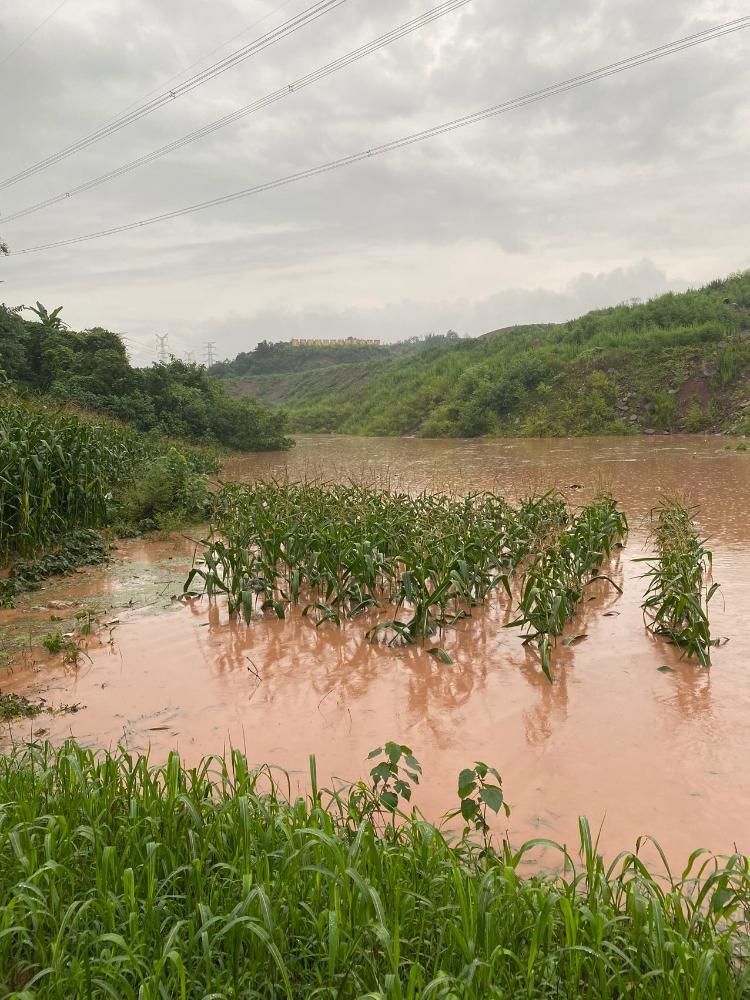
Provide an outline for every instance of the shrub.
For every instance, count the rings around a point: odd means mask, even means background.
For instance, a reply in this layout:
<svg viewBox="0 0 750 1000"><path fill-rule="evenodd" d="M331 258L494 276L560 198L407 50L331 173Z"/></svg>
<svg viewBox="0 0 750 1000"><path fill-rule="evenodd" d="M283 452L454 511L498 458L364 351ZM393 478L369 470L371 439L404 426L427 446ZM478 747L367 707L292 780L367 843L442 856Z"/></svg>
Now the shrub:
<svg viewBox="0 0 750 1000"><path fill-rule="evenodd" d="M141 477L134 481L123 498L122 511L125 520L143 527L168 527L181 520L203 516L206 511L208 495L206 474L194 471L186 457L172 446L167 453L153 460Z"/></svg>

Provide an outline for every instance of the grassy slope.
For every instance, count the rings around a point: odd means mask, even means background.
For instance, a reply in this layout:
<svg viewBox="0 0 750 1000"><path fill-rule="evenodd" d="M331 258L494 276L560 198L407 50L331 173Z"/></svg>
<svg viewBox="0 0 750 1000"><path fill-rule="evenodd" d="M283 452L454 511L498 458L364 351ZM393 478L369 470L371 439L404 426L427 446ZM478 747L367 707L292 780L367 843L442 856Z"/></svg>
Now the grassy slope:
<svg viewBox="0 0 750 1000"><path fill-rule="evenodd" d="M373 373L382 369L382 360L340 364L300 371L246 376L227 380L227 390L238 395L250 395L269 405L300 406L317 403L321 398L331 394L345 393L352 398L367 385Z"/></svg>
<svg viewBox="0 0 750 1000"><path fill-rule="evenodd" d="M247 376L233 381L231 389L286 406L294 430L384 435L473 436L488 434L541 436L631 432L650 429L677 431L729 430L750 433L750 407L742 408L750 394L750 271L687 293L666 295L637 306L622 305L600 310L563 324L513 327L474 339L423 345L416 353L354 364L336 365L309 372Z"/></svg>

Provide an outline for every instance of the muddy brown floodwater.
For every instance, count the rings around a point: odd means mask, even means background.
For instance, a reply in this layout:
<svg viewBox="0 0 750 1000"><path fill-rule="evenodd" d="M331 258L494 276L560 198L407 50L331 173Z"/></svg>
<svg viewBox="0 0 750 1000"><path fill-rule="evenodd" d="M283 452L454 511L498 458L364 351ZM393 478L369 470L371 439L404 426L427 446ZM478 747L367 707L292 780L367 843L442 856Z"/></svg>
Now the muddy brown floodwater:
<svg viewBox="0 0 750 1000"><path fill-rule="evenodd" d="M296 611L284 622L229 623L225 608L201 598L184 605L169 600L190 558L188 542L131 545L112 566L59 586L54 595L127 591L122 568L136 561L171 614L146 614L138 607L121 610L111 644L92 645L89 659L72 669L51 656L0 674L0 688L87 706L77 714L36 720L56 740L70 734L92 745L150 750L155 760L177 747L189 762L235 745L255 763L271 762L287 768L296 787L305 787L308 753L316 753L319 774L353 781L366 773L367 751L390 737L409 743L425 769L416 802L432 820L454 806L457 771L479 758L500 768L513 811L507 827L514 843L535 835L574 843L578 814L603 827L602 842L607 852L633 846L638 834L652 834L678 864L698 845L719 852L750 848L750 453L725 450L726 439L697 437L524 441L435 441L302 436L293 453L252 456L230 463L225 478L291 477L358 478L405 487L464 491L492 488L511 498L556 485L577 503L605 486L619 499L631 522L630 539L612 569L624 588L621 596L605 585L591 593L570 633L588 636L574 647L556 649L553 685L544 678L533 655L524 653L517 631L502 628L509 610L495 601L445 637L443 644L456 663L446 666L419 649L389 650L365 641L362 621L316 629ZM639 606L644 586L642 564L635 562L646 550L645 516L663 495L677 495L698 507L701 530L711 538L715 577L722 589L711 605L712 633L729 640L714 651L711 670L679 659L678 651L645 633ZM13 727L16 739L32 734L29 723Z"/></svg>

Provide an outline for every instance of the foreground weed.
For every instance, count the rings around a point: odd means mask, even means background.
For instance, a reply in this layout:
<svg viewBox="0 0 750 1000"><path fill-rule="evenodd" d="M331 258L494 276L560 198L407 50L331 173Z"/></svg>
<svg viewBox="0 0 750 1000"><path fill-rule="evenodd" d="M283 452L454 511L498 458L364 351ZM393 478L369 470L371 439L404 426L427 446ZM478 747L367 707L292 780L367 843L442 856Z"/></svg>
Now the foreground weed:
<svg viewBox="0 0 750 1000"><path fill-rule="evenodd" d="M408 746L390 741L383 746L373 749L367 759L382 757L371 769L370 774L374 798L391 813L392 818L395 823L395 815L401 797L408 803L411 799L412 789L410 783L419 784L422 768Z"/></svg>
<svg viewBox="0 0 750 1000"><path fill-rule="evenodd" d="M48 745L18 747L0 761L0 995L17 1000L212 998L430 998L478 1000L520 997L668 1000L738 1000L749 995L750 977L742 961L750 887L748 859L736 855L720 861L695 851L682 874L652 874L635 851L605 864L584 820L580 826L580 858L558 846L563 875L523 875L541 841L489 851L465 838L453 844L415 811L379 828L347 793L318 790L313 768L311 796L289 801L270 780L268 768L252 771L241 754L209 759L189 769L173 753L161 768L125 751L99 755L70 743L56 750Z"/></svg>
<svg viewBox="0 0 750 1000"><path fill-rule="evenodd" d="M658 554L656 559L650 557L645 560L650 565L645 575L649 582L642 607L647 626L651 632L680 647L684 656L695 656L701 665L707 668L710 664L711 641L708 605L720 585L711 581L712 555L698 535L692 512L675 500L667 500L652 511L652 535Z"/></svg>
<svg viewBox="0 0 750 1000"><path fill-rule="evenodd" d="M459 774L458 785L459 808L444 817L448 820L460 815L466 823L464 833L465 837L472 828L482 834L486 851L490 848L491 828L487 818L489 809L496 815L502 809L508 818L510 814L510 807L505 801L502 786L502 779L498 770L478 760L472 768L463 769Z"/></svg>

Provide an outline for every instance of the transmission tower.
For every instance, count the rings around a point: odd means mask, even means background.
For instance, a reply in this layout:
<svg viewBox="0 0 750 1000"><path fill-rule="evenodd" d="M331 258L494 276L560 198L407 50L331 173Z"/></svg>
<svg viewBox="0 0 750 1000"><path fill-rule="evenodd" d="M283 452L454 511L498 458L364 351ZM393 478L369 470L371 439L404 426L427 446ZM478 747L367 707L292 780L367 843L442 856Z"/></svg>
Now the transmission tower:
<svg viewBox="0 0 750 1000"><path fill-rule="evenodd" d="M169 353L167 347L169 334L159 335L161 334L154 334L158 343L157 353L158 361L165 363L169 361Z"/></svg>
<svg viewBox="0 0 750 1000"><path fill-rule="evenodd" d="M183 357L186 364L192 364L194 359L194 351L190 350L185 351Z"/></svg>
<svg viewBox="0 0 750 1000"><path fill-rule="evenodd" d="M207 342L205 346L206 360L206 367L209 368L215 363L215 342Z"/></svg>

